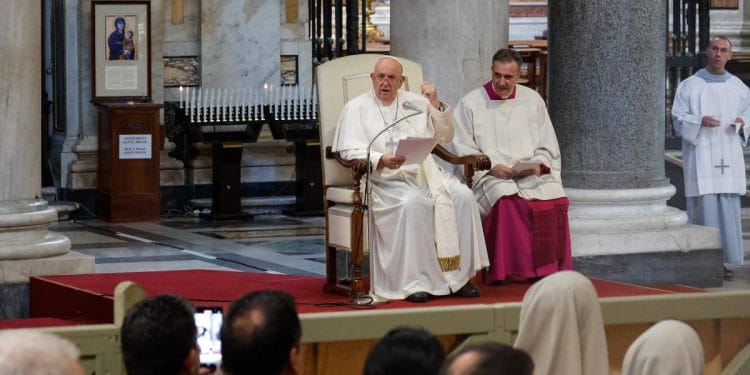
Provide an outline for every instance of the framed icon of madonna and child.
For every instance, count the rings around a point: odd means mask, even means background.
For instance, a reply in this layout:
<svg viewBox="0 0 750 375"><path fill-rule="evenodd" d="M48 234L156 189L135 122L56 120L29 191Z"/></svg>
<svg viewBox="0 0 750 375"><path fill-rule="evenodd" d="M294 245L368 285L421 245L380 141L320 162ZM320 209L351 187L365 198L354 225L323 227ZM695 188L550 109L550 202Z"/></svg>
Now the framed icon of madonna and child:
<svg viewBox="0 0 750 375"><path fill-rule="evenodd" d="M101 1L93 0L92 5L92 25L91 29L92 51L92 102L130 101L147 102L151 101L150 21L150 1Z"/></svg>

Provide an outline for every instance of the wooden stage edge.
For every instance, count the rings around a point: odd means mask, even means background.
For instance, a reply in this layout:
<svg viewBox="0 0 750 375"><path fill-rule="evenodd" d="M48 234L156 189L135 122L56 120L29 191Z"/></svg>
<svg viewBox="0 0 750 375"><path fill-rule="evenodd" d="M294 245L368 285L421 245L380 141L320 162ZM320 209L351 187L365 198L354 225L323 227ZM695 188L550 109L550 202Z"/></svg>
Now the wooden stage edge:
<svg viewBox="0 0 750 375"><path fill-rule="evenodd" d="M328 312L312 312L300 314L303 331L301 352L303 373L310 375L360 373L367 354L378 339L390 329L399 326L415 326L422 327L437 335L448 352L468 343L489 340L512 344L517 334L521 303L517 302L496 303ZM664 319L679 319L689 324L699 333L704 349L706 366L704 374L750 374L750 291L723 291L719 292L675 293L637 296L600 298L606 332L611 374L618 374L626 350L636 337L654 323ZM78 344L86 370L122 374L119 346L119 323L126 309L147 294L135 283L125 282L120 284L112 299L114 323L91 325L42 328L69 338Z"/></svg>
<svg viewBox="0 0 750 375"><path fill-rule="evenodd" d="M422 327L441 337L444 346L450 351L468 343L489 340L512 344L517 336L521 304L516 302L490 305L469 305L385 310L326 313L310 313L302 315L303 340L317 356L312 363L305 361L311 374L331 374L330 369L345 365L339 357L341 352L346 353L344 359L361 364L375 341L392 327L402 325ZM750 291L731 292L687 293L625 297L609 297L600 299L607 337L610 365L613 374L618 374L627 348L639 335L654 323L664 319L677 319L687 322L698 332L704 348L706 367L704 374L720 374L742 350L746 358L737 360L745 364L744 371L750 368L747 358L747 347L750 342ZM361 367L345 367L348 373L361 373ZM739 374L748 372L733 372Z"/></svg>

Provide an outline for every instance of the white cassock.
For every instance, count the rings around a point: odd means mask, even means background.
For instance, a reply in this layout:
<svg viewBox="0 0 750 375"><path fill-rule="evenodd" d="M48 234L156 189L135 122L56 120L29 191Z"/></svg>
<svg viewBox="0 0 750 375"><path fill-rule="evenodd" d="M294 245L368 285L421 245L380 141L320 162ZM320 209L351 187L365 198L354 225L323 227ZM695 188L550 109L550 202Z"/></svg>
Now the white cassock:
<svg viewBox="0 0 750 375"><path fill-rule="evenodd" d="M517 194L524 199L549 200L566 196L561 181L561 164L560 153L556 136L543 101L535 91L520 85L516 85L515 100L496 101L488 100L485 87L474 89L461 100L454 110L454 119L456 127L456 137L454 146L460 155L483 153L491 159L491 165L501 164L511 167L521 160L527 160L542 163L550 168L550 173L540 176L530 176L520 180L493 178L486 170L475 173L475 195L481 206L482 217L486 216L500 197Z"/></svg>
<svg viewBox="0 0 750 375"><path fill-rule="evenodd" d="M742 264L744 259L740 215L740 207L739 196L746 193L745 163L743 156L743 148L747 142L747 128L740 131L739 127L729 125L738 117L742 118L746 125L750 124L750 97L748 88L736 77L726 72L721 76L713 75L703 69L684 81L678 86L672 109L673 123L676 132L682 137L683 167L685 190L689 219L691 223L716 227L720 229L722 244L726 263ZM703 116L714 116L720 119L721 127L701 127L701 121Z"/></svg>
<svg viewBox="0 0 750 375"><path fill-rule="evenodd" d="M477 271L489 265L478 209L470 190L457 179L439 170L431 155L421 164L404 165L396 170L384 168L378 171L373 168L369 183L372 190L370 206L373 216L374 243L371 253L371 292L375 298L402 299L416 292L426 292L433 295L447 295L463 287ZM414 93L399 91L397 99L387 106L376 98L373 90L348 101L341 112L333 143L333 151L340 151L343 158L349 160L367 157L367 145L389 124L414 112L403 108L403 103L409 101L424 112L406 119L384 133L371 144L370 163L375 167L383 155L394 153L399 139L410 137L437 137L440 142L448 142L454 137L450 111L441 112L431 107L427 99ZM455 269L444 272L438 259L442 242L457 253ZM446 202L435 197L438 191L442 193L437 195L448 197ZM436 205L441 206L443 215L437 214Z"/></svg>

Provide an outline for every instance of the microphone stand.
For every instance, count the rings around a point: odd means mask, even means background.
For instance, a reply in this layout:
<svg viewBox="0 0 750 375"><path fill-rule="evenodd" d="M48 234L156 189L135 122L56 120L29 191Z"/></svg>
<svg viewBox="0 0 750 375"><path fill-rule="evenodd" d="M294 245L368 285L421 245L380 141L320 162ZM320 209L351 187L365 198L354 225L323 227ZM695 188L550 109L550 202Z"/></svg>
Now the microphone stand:
<svg viewBox="0 0 750 375"><path fill-rule="evenodd" d="M416 108L414 112L403 117L386 126L385 128L378 132L368 144L366 157L367 159L368 167L365 182L365 198L364 200L367 208L368 228L368 240L370 252L370 270L373 271L372 264L372 253L374 239L373 232L373 216L370 204L369 177L373 169L370 159L371 149L372 144L384 133L406 119L417 115L423 113L423 111ZM368 305L374 303L373 297L355 296L351 303L355 305ZM372 285L373 279L371 275L370 285ZM373 168L377 168L376 164Z"/></svg>

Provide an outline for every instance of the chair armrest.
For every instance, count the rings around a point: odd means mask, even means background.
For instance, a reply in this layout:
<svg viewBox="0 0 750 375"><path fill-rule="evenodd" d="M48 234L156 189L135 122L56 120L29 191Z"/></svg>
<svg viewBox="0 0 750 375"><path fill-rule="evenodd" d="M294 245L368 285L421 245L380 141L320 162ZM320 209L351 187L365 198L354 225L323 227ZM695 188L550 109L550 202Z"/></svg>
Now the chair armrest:
<svg viewBox="0 0 750 375"><path fill-rule="evenodd" d="M362 204L360 192L360 179L367 173L367 169L369 165L369 161L366 159L357 159L347 160L342 158L339 152L333 152L331 146L326 146L326 159L334 159L343 167L351 169L351 175L354 185L354 195L353 200L355 205L360 205Z"/></svg>
<svg viewBox="0 0 750 375"><path fill-rule="evenodd" d="M466 180L466 184L470 187L472 187L472 181L475 170L489 170L491 167L491 162L488 156L481 154L474 154L459 156L452 153L443 146L438 144L433 150L432 153L444 160L455 165L464 165L464 176Z"/></svg>

